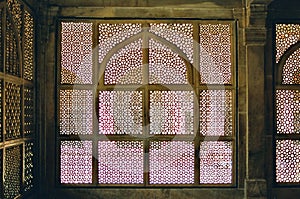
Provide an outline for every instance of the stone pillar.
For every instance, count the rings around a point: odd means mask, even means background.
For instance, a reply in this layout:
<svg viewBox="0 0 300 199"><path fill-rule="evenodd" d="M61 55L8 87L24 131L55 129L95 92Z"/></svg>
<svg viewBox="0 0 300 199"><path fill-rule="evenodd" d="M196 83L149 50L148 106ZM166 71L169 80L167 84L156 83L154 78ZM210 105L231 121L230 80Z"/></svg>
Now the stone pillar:
<svg viewBox="0 0 300 199"><path fill-rule="evenodd" d="M248 129L246 139L246 168L245 191L245 199L267 199L267 187L265 165L266 164L265 157L265 148L266 150L265 141L265 103L264 96L265 88L264 84L265 80L265 74L264 70L265 64L265 58L264 54L265 50L266 34L266 27L265 27L267 12L267 8L268 0L248 0L246 7L246 17L245 40L246 52L247 78L247 111L248 115L247 119L248 125Z"/></svg>

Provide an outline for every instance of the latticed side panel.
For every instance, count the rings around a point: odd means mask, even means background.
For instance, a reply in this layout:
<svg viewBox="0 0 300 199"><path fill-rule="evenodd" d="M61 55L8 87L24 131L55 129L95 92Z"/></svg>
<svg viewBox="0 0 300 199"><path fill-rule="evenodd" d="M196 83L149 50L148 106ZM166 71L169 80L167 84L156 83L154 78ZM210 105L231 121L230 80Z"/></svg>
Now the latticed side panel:
<svg viewBox="0 0 300 199"><path fill-rule="evenodd" d="M91 90L60 90L60 121L59 119L60 125L60 134L65 135L92 134L93 128L93 95Z"/></svg>
<svg viewBox="0 0 300 199"><path fill-rule="evenodd" d="M103 24L99 24L99 63L102 63L103 60L109 51L112 50L115 46L129 38L137 34L142 31L141 24L133 23L114 24L102 23Z"/></svg>
<svg viewBox="0 0 300 199"><path fill-rule="evenodd" d="M6 82L5 87L5 139L12 139L19 138L21 135L21 86L13 83L10 83Z"/></svg>
<svg viewBox="0 0 300 199"><path fill-rule="evenodd" d="M5 161L4 182L4 198L14 198L19 195L21 191L22 171L22 166L21 162L22 162L21 158L22 158L21 154L22 152L20 144L19 146L9 147L11 148L6 148L5 153Z"/></svg>
<svg viewBox="0 0 300 199"><path fill-rule="evenodd" d="M64 184L73 183L81 184L88 183L92 183L92 141L61 141L60 168L60 175L61 183L66 183Z"/></svg>
<svg viewBox="0 0 300 199"><path fill-rule="evenodd" d="M233 170L232 165L233 165L232 154L233 149L232 142L224 141L205 141L200 143L200 184L232 184L232 174Z"/></svg>
<svg viewBox="0 0 300 199"><path fill-rule="evenodd" d="M25 142L25 154L24 161L25 165L24 172L24 191L26 192L30 191L33 187L34 183L33 184L34 175L34 171L33 173L34 168L34 164L33 160L34 156L34 150L33 152L34 146L33 142Z"/></svg>
<svg viewBox="0 0 300 199"><path fill-rule="evenodd" d="M142 56L143 58L142 51L142 39L139 39L127 45L120 49L114 54L112 56L107 64L105 68L104 81L105 84L141 84L142 82Z"/></svg>
<svg viewBox="0 0 300 199"><path fill-rule="evenodd" d="M178 23L174 24L166 23L150 23L150 29L149 31L161 37L175 45L183 52L185 53L188 58L190 63L193 63L193 24L183 23L182 24Z"/></svg>
<svg viewBox="0 0 300 199"><path fill-rule="evenodd" d="M4 123L2 123L3 119L3 109L2 105L3 95L2 91L3 93L3 80L0 80L0 142L4 141L3 140L3 128L2 124Z"/></svg>
<svg viewBox="0 0 300 199"><path fill-rule="evenodd" d="M138 184L143 183L143 143L140 141L99 141L98 152L99 150L99 183L104 184Z"/></svg>
<svg viewBox="0 0 300 199"><path fill-rule="evenodd" d="M277 130L277 134L299 134L300 132L300 92L297 90L277 90L276 93L276 114Z"/></svg>
<svg viewBox="0 0 300 199"><path fill-rule="evenodd" d="M300 49L298 49L287 59L283 67L282 80L282 84L300 84L300 66L299 68L300 60Z"/></svg>
<svg viewBox="0 0 300 199"><path fill-rule="evenodd" d="M300 172L299 174L300 166L300 141L298 140L276 140L276 182L281 183L299 183L300 181Z"/></svg>
<svg viewBox="0 0 300 199"><path fill-rule="evenodd" d="M10 16L6 16L6 33L5 38L6 42L5 57L6 58L5 65L5 72L8 74L16 76L20 76L20 71L19 54L18 49L17 40L13 27L12 23L9 17Z"/></svg>
<svg viewBox="0 0 300 199"><path fill-rule="evenodd" d="M181 57L165 45L150 38L149 49L149 83L152 84L188 84L187 77L187 67L185 63Z"/></svg>
<svg viewBox="0 0 300 199"><path fill-rule="evenodd" d="M33 80L34 66L34 25L33 16L27 11L25 11L24 18L24 48L23 52L24 60L24 70L23 77L26 79L30 81Z"/></svg>
<svg viewBox="0 0 300 199"><path fill-rule="evenodd" d="M300 25L298 24L276 24L276 62L278 63L281 57L289 47L296 43L300 40Z"/></svg>
<svg viewBox="0 0 300 199"><path fill-rule="evenodd" d="M0 24L0 71L2 72L4 67L3 64L3 49L4 47L3 42L4 36L2 30L3 32L3 23L2 19L4 18L4 13L2 8L0 8L0 19L1 17ZM0 196L1 198L1 193Z"/></svg>
<svg viewBox="0 0 300 199"><path fill-rule="evenodd" d="M142 134L143 117L142 108L142 91L99 91L99 134Z"/></svg>
<svg viewBox="0 0 300 199"><path fill-rule="evenodd" d="M149 167L150 167L149 176L150 184L194 184L194 145L192 142L184 141L154 141L150 142Z"/></svg>
<svg viewBox="0 0 300 199"><path fill-rule="evenodd" d="M92 38L93 32L92 23L82 23L66 22L62 22L61 25L61 84L91 84L92 82L93 71L92 66Z"/></svg>
<svg viewBox="0 0 300 199"><path fill-rule="evenodd" d="M193 109L194 95L192 91L150 91L150 134L193 134Z"/></svg>
<svg viewBox="0 0 300 199"><path fill-rule="evenodd" d="M24 134L27 135L32 135L34 132L34 90L31 88L26 88L25 86L24 91L24 125L23 130L24 128Z"/></svg>
<svg viewBox="0 0 300 199"><path fill-rule="evenodd" d="M16 31L18 35L18 39L19 38L21 42L22 40L22 33L23 19L22 21L23 13L23 9L21 5L18 0L7 0L8 10L9 11L8 15L11 17L14 24L13 27L15 27Z"/></svg>
<svg viewBox="0 0 300 199"><path fill-rule="evenodd" d="M210 24L207 25L200 25L200 30L199 34L200 38L200 54L199 58L200 64L200 80L202 84L230 84L232 80L232 76L231 71L232 67L231 54L231 24L215 24L217 25Z"/></svg>
<svg viewBox="0 0 300 199"><path fill-rule="evenodd" d="M0 199L4 199L3 196L3 187L4 189L3 184L4 184L3 179L3 149L0 149Z"/></svg>
<svg viewBox="0 0 300 199"><path fill-rule="evenodd" d="M228 136L232 135L233 131L233 126L232 103L232 91L226 90L204 90L200 92L199 112L200 110L200 133L205 136Z"/></svg>

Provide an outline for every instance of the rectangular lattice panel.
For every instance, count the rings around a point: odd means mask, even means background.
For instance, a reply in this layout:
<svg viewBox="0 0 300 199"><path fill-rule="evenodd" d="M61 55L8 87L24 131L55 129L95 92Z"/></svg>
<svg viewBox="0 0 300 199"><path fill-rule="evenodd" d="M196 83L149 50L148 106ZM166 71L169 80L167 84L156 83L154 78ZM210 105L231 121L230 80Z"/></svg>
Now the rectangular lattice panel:
<svg viewBox="0 0 300 199"><path fill-rule="evenodd" d="M194 96L192 91L150 91L150 134L193 134L193 111L194 107L193 106Z"/></svg>
<svg viewBox="0 0 300 199"><path fill-rule="evenodd" d="M142 112L142 91L99 91L99 134L142 134L143 117Z"/></svg>
<svg viewBox="0 0 300 199"><path fill-rule="evenodd" d="M93 72L92 67L92 38L93 34L92 27L92 23L82 23L66 22L62 22L61 25L61 71L61 84L92 84L92 76Z"/></svg>
<svg viewBox="0 0 300 199"><path fill-rule="evenodd" d="M24 55L23 53L24 61L24 72L23 77L28 80L30 81L33 80L34 66L34 25L33 16L27 11L25 11L24 14Z"/></svg>
<svg viewBox="0 0 300 199"><path fill-rule="evenodd" d="M300 84L300 70L299 66L300 62L300 49L298 49L292 53L285 62L283 67L282 76L282 84Z"/></svg>
<svg viewBox="0 0 300 199"><path fill-rule="evenodd" d="M3 196L3 183L4 185L3 180L3 149L0 149L0 199L1 199L5 198Z"/></svg>
<svg viewBox="0 0 300 199"><path fill-rule="evenodd" d="M5 37L6 47L4 53L5 51L5 72L8 74L16 76L20 76L20 65L19 54L17 46L17 36L13 28L14 26L12 20L9 16L6 16L6 33Z"/></svg>
<svg viewBox="0 0 300 199"><path fill-rule="evenodd" d="M10 198L8 199L14 198L20 194L21 192L22 172L22 163L21 165L22 159L22 154L21 145L17 146L15 146L7 148L6 147L5 154L5 158L4 179L4 198Z"/></svg>
<svg viewBox="0 0 300 199"><path fill-rule="evenodd" d="M142 38L134 41L129 44L124 46L114 53L110 58L106 66L105 65L104 79L105 84L142 84L142 63L143 65L142 56L143 58L142 49Z"/></svg>
<svg viewBox="0 0 300 199"><path fill-rule="evenodd" d="M276 182L281 183L299 183L300 181L300 175L299 170L300 172L300 141L298 140L276 140Z"/></svg>
<svg viewBox="0 0 300 199"><path fill-rule="evenodd" d="M199 156L200 160L200 184L232 184L233 166L233 143L230 141L205 141L200 143L200 152Z"/></svg>
<svg viewBox="0 0 300 199"><path fill-rule="evenodd" d="M22 20L23 12L23 7L18 0L7 0L8 10L9 14L12 18L13 26L17 34L18 39L21 41L22 41L22 36L23 18Z"/></svg>
<svg viewBox="0 0 300 199"><path fill-rule="evenodd" d="M102 63L104 59L107 55L109 51L113 49L114 47L128 39L133 36L141 32L142 31L141 24L135 23L127 23L117 24L101 23L103 24L99 24L98 29L99 27L99 63Z"/></svg>
<svg viewBox="0 0 300 199"><path fill-rule="evenodd" d="M92 183L92 141L61 141L60 166L60 177L61 183L70 184L68 183L81 184L88 183Z"/></svg>
<svg viewBox="0 0 300 199"><path fill-rule="evenodd" d="M60 90L60 134L65 135L69 135L74 134L72 135L85 134L92 134L93 128L93 95L91 90Z"/></svg>
<svg viewBox="0 0 300 199"><path fill-rule="evenodd" d="M185 23L173 23L175 24L167 23L150 23L150 27L149 31L160 37L161 37L167 41L170 42L174 45L184 53L188 59L187 61L193 63L193 45L194 41L193 36L193 24Z"/></svg>
<svg viewBox="0 0 300 199"><path fill-rule="evenodd" d="M178 53L175 52L169 47L165 44L157 41L153 39L150 39L149 44L149 84L188 84L187 77L187 66L185 63L184 59L180 57Z"/></svg>
<svg viewBox="0 0 300 199"><path fill-rule="evenodd" d="M24 87L24 116L23 114L24 120L24 125L23 127L25 136L26 135L32 135L34 132L34 91L32 88L28 88Z"/></svg>
<svg viewBox="0 0 300 199"><path fill-rule="evenodd" d="M200 92L199 110L200 114L200 133L205 136L227 136L232 135L233 131L233 126L232 103L232 91L226 90L204 90Z"/></svg>
<svg viewBox="0 0 300 199"><path fill-rule="evenodd" d="M297 90L277 90L276 93L276 111L277 133L279 134L299 134L300 132L300 92Z"/></svg>
<svg viewBox="0 0 300 199"><path fill-rule="evenodd" d="M21 86L13 83L10 83L6 82L5 85L5 139L12 139L19 138L21 135Z"/></svg>
<svg viewBox="0 0 300 199"><path fill-rule="evenodd" d="M289 47L298 42L300 38L300 25L298 24L276 24L276 63L278 63L281 57Z"/></svg>
<svg viewBox="0 0 300 199"><path fill-rule="evenodd" d="M154 141L150 142L149 167L149 176L150 184L194 184L194 145L192 142L184 141Z"/></svg>
<svg viewBox="0 0 300 199"><path fill-rule="evenodd" d="M34 183L33 181L34 177L34 146L33 142L25 142L25 147L24 168L24 186L23 188L25 192L26 192L30 191L33 187Z"/></svg>
<svg viewBox="0 0 300 199"><path fill-rule="evenodd" d="M232 75L231 72L232 65L231 56L231 24L211 24L203 25L201 24L199 28L200 44L199 42L200 48L200 54L199 58L200 64L200 79L201 83L206 84L230 84Z"/></svg>
<svg viewBox="0 0 300 199"><path fill-rule="evenodd" d="M3 47L4 49L3 40L4 36L3 35L3 29L2 25L3 27L3 23L2 21L4 20L0 20L0 64L1 62L0 67L0 71L3 72ZM3 19L4 17L3 18L4 13L2 8L0 8L0 18Z"/></svg>
<svg viewBox="0 0 300 199"><path fill-rule="evenodd" d="M99 183L104 184L138 184L143 183L143 143L140 141L99 141L98 151L99 155Z"/></svg>

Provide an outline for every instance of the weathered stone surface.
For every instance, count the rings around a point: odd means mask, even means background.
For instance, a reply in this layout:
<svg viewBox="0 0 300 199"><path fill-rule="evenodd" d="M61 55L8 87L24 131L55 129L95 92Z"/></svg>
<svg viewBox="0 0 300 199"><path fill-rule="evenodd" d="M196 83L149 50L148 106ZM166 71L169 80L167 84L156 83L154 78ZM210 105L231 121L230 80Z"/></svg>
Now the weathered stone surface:
<svg viewBox="0 0 300 199"><path fill-rule="evenodd" d="M267 188L266 181L261 179L252 179L250 180L246 180L245 186L246 192L246 199L257 198L266 198L267 196Z"/></svg>

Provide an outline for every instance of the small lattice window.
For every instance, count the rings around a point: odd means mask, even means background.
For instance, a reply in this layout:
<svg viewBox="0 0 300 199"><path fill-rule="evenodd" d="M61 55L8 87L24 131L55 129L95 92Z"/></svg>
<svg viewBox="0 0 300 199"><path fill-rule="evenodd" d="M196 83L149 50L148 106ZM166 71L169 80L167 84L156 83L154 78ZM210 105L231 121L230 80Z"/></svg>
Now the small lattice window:
<svg viewBox="0 0 300 199"><path fill-rule="evenodd" d="M295 185L300 183L300 158L299 154L300 146L300 74L299 66L300 62L299 56L300 56L300 24L276 24L276 51L277 75L275 95L276 116L275 149L276 153L275 160L275 169L276 177L275 179L278 184L291 184Z"/></svg>
<svg viewBox="0 0 300 199"><path fill-rule="evenodd" d="M234 50L233 37L234 23L229 21L213 22L191 20L179 21L134 20L130 21L88 20L73 21L63 20L60 26L60 58L58 78L57 120L58 128L57 138L60 153L58 163L60 184L103 186L132 186L143 187L166 186L233 186L235 182L234 166L235 142L235 102Z"/></svg>

